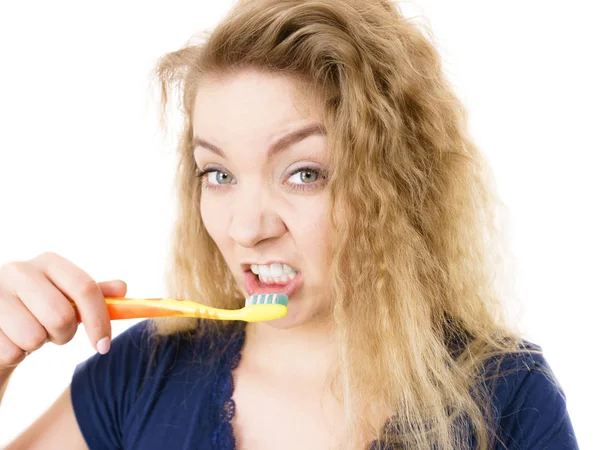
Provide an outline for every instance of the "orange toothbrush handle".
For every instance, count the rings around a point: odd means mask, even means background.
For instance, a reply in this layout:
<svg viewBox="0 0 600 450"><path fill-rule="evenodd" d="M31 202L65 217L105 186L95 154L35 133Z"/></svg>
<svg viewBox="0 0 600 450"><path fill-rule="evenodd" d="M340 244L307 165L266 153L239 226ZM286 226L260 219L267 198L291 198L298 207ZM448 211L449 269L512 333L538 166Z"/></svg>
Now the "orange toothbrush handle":
<svg viewBox="0 0 600 450"><path fill-rule="evenodd" d="M110 320L167 317L173 316L198 317L198 305L189 301L181 301L172 299L154 298L146 298L142 299L119 297L106 297L105 300L109 314ZM81 322L79 312L74 302L71 302L76 310L78 321Z"/></svg>
<svg viewBox="0 0 600 450"><path fill-rule="evenodd" d="M152 300L161 300L159 299L148 299L148 304L146 305L135 303L127 304L129 303L126 299L122 302L108 302L106 303L109 314L111 320L146 318L151 318L175 316L181 316L182 312L171 307L161 305L157 302L153 302Z"/></svg>

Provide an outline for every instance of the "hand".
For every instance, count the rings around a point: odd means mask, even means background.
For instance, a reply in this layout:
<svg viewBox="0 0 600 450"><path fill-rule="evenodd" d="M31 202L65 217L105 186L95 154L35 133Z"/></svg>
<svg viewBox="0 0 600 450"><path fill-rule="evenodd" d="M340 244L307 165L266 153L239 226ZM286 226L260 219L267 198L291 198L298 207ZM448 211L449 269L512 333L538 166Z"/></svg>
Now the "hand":
<svg viewBox="0 0 600 450"><path fill-rule="evenodd" d="M100 353L105 353L110 349L111 325L104 297L118 297L125 296L127 288L125 282L118 280L97 283L84 271L60 255L50 252L45 252L28 261L9 262L0 268L0 370L15 367L30 353L40 348L48 341L61 345L70 341L76 332L79 321L83 322L92 346ZM80 317L78 317L71 301L75 303Z"/></svg>

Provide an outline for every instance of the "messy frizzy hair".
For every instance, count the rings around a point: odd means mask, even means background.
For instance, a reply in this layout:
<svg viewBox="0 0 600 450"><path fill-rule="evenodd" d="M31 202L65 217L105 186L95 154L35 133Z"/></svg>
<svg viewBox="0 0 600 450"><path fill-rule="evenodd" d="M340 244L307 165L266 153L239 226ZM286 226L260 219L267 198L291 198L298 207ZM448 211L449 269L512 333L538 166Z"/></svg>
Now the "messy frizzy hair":
<svg viewBox="0 0 600 450"><path fill-rule="evenodd" d="M192 153L193 106L197 89L205 76L223 77L245 69L292 77L317 93L322 105L332 169L329 175L331 237L330 286L338 349L331 385L345 413L346 439L341 448L364 448L373 439L392 448L429 449L468 449L469 436L475 437L479 450L492 448L495 434L490 417L490 396L480 379L484 362L491 356L519 351L519 334L506 317L507 301L512 299L510 280L503 265L509 252L502 232L502 204L495 193L493 178L484 158L468 134L466 111L442 73L441 58L423 26L408 20L390 0L241 0L211 32L195 35L181 49L162 55L154 70L161 87L161 102L163 115L174 87L179 94L184 121L178 143L177 216L172 236L172 251L166 280L170 295L224 308L239 308L244 300L223 257L201 221L200 206L201 190ZM189 319L156 319L156 333L164 335L193 328L198 324ZM202 325L206 335L232 327L216 321Z"/></svg>

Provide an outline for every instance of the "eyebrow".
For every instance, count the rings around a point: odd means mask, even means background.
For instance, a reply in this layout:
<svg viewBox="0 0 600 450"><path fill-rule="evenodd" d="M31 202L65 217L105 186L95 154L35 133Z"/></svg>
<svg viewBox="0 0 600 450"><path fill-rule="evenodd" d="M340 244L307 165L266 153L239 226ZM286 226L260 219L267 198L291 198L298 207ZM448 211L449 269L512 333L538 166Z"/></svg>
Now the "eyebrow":
<svg viewBox="0 0 600 450"><path fill-rule="evenodd" d="M291 146L312 135L317 135L326 136L326 131L324 126L320 123L313 123L293 131L281 137L270 146L267 153L268 158L281 151ZM195 151L197 147L202 147L224 158L225 158L224 151L218 147L194 135L193 142L193 150Z"/></svg>

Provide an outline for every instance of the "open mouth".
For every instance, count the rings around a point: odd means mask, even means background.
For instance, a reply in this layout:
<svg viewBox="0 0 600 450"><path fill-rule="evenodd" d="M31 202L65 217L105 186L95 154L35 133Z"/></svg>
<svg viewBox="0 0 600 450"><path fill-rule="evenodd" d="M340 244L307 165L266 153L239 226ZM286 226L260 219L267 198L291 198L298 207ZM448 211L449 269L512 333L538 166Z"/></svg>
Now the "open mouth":
<svg viewBox="0 0 600 450"><path fill-rule="evenodd" d="M281 293L287 295L290 299L294 292L299 286L302 279L302 274L299 272L295 272L292 277L263 277L255 273L251 270L244 271L245 281L245 285L248 297L255 294L273 293L277 294Z"/></svg>

